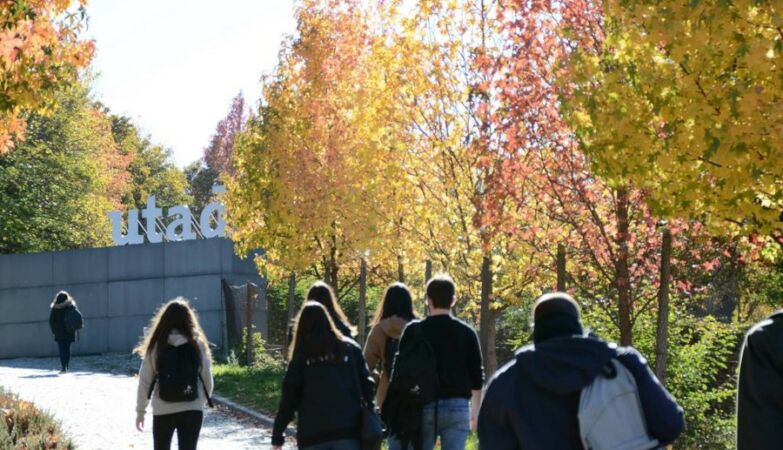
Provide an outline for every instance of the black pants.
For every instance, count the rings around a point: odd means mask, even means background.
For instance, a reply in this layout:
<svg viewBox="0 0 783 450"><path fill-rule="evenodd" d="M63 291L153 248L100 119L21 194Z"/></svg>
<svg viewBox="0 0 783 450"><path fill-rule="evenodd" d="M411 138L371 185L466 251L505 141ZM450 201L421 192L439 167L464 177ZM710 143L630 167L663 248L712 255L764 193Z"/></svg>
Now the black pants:
<svg viewBox="0 0 783 450"><path fill-rule="evenodd" d="M154 450L170 450L174 432L176 429L179 447L179 450L195 450L202 425L203 415L203 411L187 411L178 413L153 416L153 428Z"/></svg>
<svg viewBox="0 0 783 450"><path fill-rule="evenodd" d="M64 371L68 370L71 354L70 346L71 348L71 342L65 341L57 341L59 352L59 356L62 370Z"/></svg>

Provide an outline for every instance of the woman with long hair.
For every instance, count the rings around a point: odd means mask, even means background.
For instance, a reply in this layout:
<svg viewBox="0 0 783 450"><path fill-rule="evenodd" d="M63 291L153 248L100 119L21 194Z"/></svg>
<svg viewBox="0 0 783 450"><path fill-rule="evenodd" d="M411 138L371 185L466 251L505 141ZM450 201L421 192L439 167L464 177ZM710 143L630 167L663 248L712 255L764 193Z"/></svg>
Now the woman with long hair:
<svg viewBox="0 0 783 450"><path fill-rule="evenodd" d="M136 409L137 413L136 426L139 431L143 431L146 408L151 398L153 417L154 450L170 450L173 435L176 430L180 450L196 450L202 423L204 403L209 401L214 386L211 370L212 358L208 343L197 316L186 299L179 297L163 305L153 317L147 334L134 351L144 358L139 373Z"/></svg>
<svg viewBox="0 0 783 450"><path fill-rule="evenodd" d="M365 344L364 353L368 366L378 381L378 388L376 394L376 403L380 408L383 404L389 384L394 355L396 351L399 340L406 325L417 317L413 307L413 298L409 289L404 283L396 282L387 287L383 295L381 303L377 306L372 323L372 328ZM381 372L375 371L380 364Z"/></svg>
<svg viewBox="0 0 783 450"><path fill-rule="evenodd" d="M50 305L50 315L49 320L50 328L58 345L59 356L61 364L61 374L68 372L71 356L71 345L76 339L76 331L73 326L69 326L67 316L72 315L76 315L81 321L81 315L74 299L67 291L59 291Z"/></svg>
<svg viewBox="0 0 783 450"><path fill-rule="evenodd" d="M371 403L373 385L359 345L340 332L324 305L315 301L306 301L295 320L294 338L289 350L289 364L284 378L281 397L273 428L272 443L273 449L280 450L284 442L283 432L297 413L297 441L299 449L322 450L360 450L361 431L359 427L361 415L361 398Z"/></svg>
<svg viewBox="0 0 783 450"><path fill-rule="evenodd" d="M345 314L342 310L338 302L334 291L330 285L322 281L317 281L311 287L308 292L306 299L309 301L315 301L321 304L325 307L338 330L346 337L355 339L357 335L357 330L349 322Z"/></svg>

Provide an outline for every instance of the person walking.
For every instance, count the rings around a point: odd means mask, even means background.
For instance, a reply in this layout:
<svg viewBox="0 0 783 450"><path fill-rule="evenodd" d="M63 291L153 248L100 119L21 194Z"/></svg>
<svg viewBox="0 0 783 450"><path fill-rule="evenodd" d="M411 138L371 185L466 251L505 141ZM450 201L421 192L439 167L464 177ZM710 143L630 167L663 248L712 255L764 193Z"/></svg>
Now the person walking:
<svg viewBox="0 0 783 450"><path fill-rule="evenodd" d="M779 311L751 328L744 339L740 359L737 404L737 450L764 450L779 449L783 444L783 350L783 311Z"/></svg>
<svg viewBox="0 0 783 450"><path fill-rule="evenodd" d="M77 339L78 330L82 328L83 320L81 312L79 311L75 301L67 291L60 291L56 295L50 306L50 313L49 322L51 331L58 346L59 356L61 367L61 374L68 372L71 358L71 345Z"/></svg>
<svg viewBox="0 0 783 450"><path fill-rule="evenodd" d="M307 294L306 300L315 301L323 305L328 312L333 322L342 335L348 338L356 340L357 335L357 331L355 327L350 324L345 314L337 301L336 295L330 285L322 281L317 281L312 285Z"/></svg>
<svg viewBox="0 0 783 450"><path fill-rule="evenodd" d="M475 430L484 378L483 360L478 337L474 329L452 315L452 309L456 301L456 288L452 279L446 274L440 274L429 280L426 287L429 316L420 321L414 320L405 327L401 337L382 414L390 433L388 450L399 450L405 448L432 450L439 437L442 450L464 450L470 430Z"/></svg>
<svg viewBox="0 0 783 450"><path fill-rule="evenodd" d="M316 450L362 450L360 420L362 416L362 403L372 404L373 384L360 348L356 342L341 333L323 304L309 300L304 304L295 321L294 338L289 350L289 363L283 380L282 393L274 423L272 437L273 450L281 450L284 443L283 432L297 414L297 432L296 437L299 449Z"/></svg>
<svg viewBox="0 0 783 450"><path fill-rule="evenodd" d="M393 361L399 345L399 340L406 325L417 317L413 307L412 295L409 289L404 283L396 282L387 287L383 295L381 303L377 307L372 323L372 327L367 339L364 350L364 356L368 366L373 373L373 377L377 380L376 405L381 409L388 388ZM380 365L380 373L375 370L377 365Z"/></svg>
<svg viewBox="0 0 783 450"><path fill-rule="evenodd" d="M203 419L204 403L211 403L213 380L211 369L212 358L207 339L194 311L186 299L179 297L163 305L153 317L147 334L134 351L143 358L139 374L136 408L136 428L143 432L146 409L151 398L153 416L152 429L155 450L169 450L175 430L180 450L196 450Z"/></svg>
<svg viewBox="0 0 783 450"><path fill-rule="evenodd" d="M602 415L589 415L589 400L582 404L583 391L601 378L609 383L625 383L627 403L615 404L610 397L599 401L602 414L609 418L608 412L619 411L628 413L615 415L616 420L596 434L600 439L609 440L617 436L625 445L621 448L658 449L674 441L685 427L683 410L659 382L647 365L646 361L635 349L618 347L584 333L578 305L568 294L558 292L542 296L535 303L533 311L533 343L518 350L514 359L498 370L487 386L479 416L478 431L479 443L481 450L582 450L586 448L606 448L588 441L586 446L582 436L594 431L595 420L584 424L579 417L594 418ZM608 384L603 384L606 393L614 389ZM590 391L600 396L600 388Z"/></svg>

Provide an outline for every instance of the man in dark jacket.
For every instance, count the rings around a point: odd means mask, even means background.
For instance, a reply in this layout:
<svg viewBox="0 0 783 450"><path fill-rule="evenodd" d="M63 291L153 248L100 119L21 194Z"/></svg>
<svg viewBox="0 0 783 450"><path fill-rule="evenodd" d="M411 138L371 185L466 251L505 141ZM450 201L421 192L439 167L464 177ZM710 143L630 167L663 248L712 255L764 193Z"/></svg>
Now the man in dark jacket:
<svg viewBox="0 0 783 450"><path fill-rule="evenodd" d="M783 311L780 311L754 326L747 334L742 348L738 388L737 411L738 428L737 433L737 450L758 450L779 449L783 447Z"/></svg>
<svg viewBox="0 0 783 450"><path fill-rule="evenodd" d="M571 297L562 292L542 296L534 307L534 343L518 350L515 358L496 373L488 385L480 411L478 427L479 442L481 450L510 450L514 449L537 450L583 450L578 421L579 400L582 389L591 384L602 368L613 358L617 358L632 374L636 381L649 435L663 445L673 442L684 427L683 411L661 385L649 369L644 358L632 348L619 348L598 339L584 335L578 305Z"/></svg>

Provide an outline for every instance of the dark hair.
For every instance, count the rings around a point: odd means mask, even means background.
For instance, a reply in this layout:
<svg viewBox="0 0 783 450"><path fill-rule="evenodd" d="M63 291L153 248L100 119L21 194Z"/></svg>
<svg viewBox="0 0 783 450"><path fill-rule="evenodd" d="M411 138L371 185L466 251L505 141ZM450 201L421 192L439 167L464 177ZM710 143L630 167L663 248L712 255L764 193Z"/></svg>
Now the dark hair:
<svg viewBox="0 0 783 450"><path fill-rule="evenodd" d="M331 287L326 283L322 281L316 281L311 287L308 292L306 299L318 302L325 307L331 318L334 323L340 323L346 327L352 334L356 333L355 327L351 326L346 316L337 302L335 293ZM345 336L350 338L352 336Z"/></svg>
<svg viewBox="0 0 783 450"><path fill-rule="evenodd" d="M173 330L177 330L181 335L187 339L188 343L198 350L200 343L208 358L211 357L210 349L202 328L199 323L197 316L185 298L179 297L161 306L151 321L148 334L134 350L138 354L145 357L150 355L153 350L157 353L154 356L156 362L159 353L163 346L157 344L167 342L168 336Z"/></svg>
<svg viewBox="0 0 783 450"><path fill-rule="evenodd" d="M326 309L321 303L314 301L307 301L302 307L295 321L293 333L294 337L289 350L289 360L298 355L308 358L328 356L335 354L339 344L342 340L342 335L336 327Z"/></svg>
<svg viewBox="0 0 783 450"><path fill-rule="evenodd" d="M409 321L418 318L413 308L413 300L412 295L408 287L403 282L395 282L387 287L383 295L382 300L376 309L372 324L375 325L382 320L393 316L397 316L409 322Z"/></svg>
<svg viewBox="0 0 783 450"><path fill-rule="evenodd" d="M455 284L450 276L444 273L436 275L427 282L426 289L427 298L431 300L434 307L440 309L449 309L452 305L456 290Z"/></svg>
<svg viewBox="0 0 783 450"><path fill-rule="evenodd" d="M76 304L74 298L66 291L59 291L55 296L50 306L52 309L56 305L64 303L70 300L74 305Z"/></svg>
<svg viewBox="0 0 783 450"><path fill-rule="evenodd" d="M533 339L536 344L552 338L579 335L583 335L584 331L581 321L579 305L571 296L563 292L554 292L542 296L537 299L534 305L532 314L533 318Z"/></svg>

